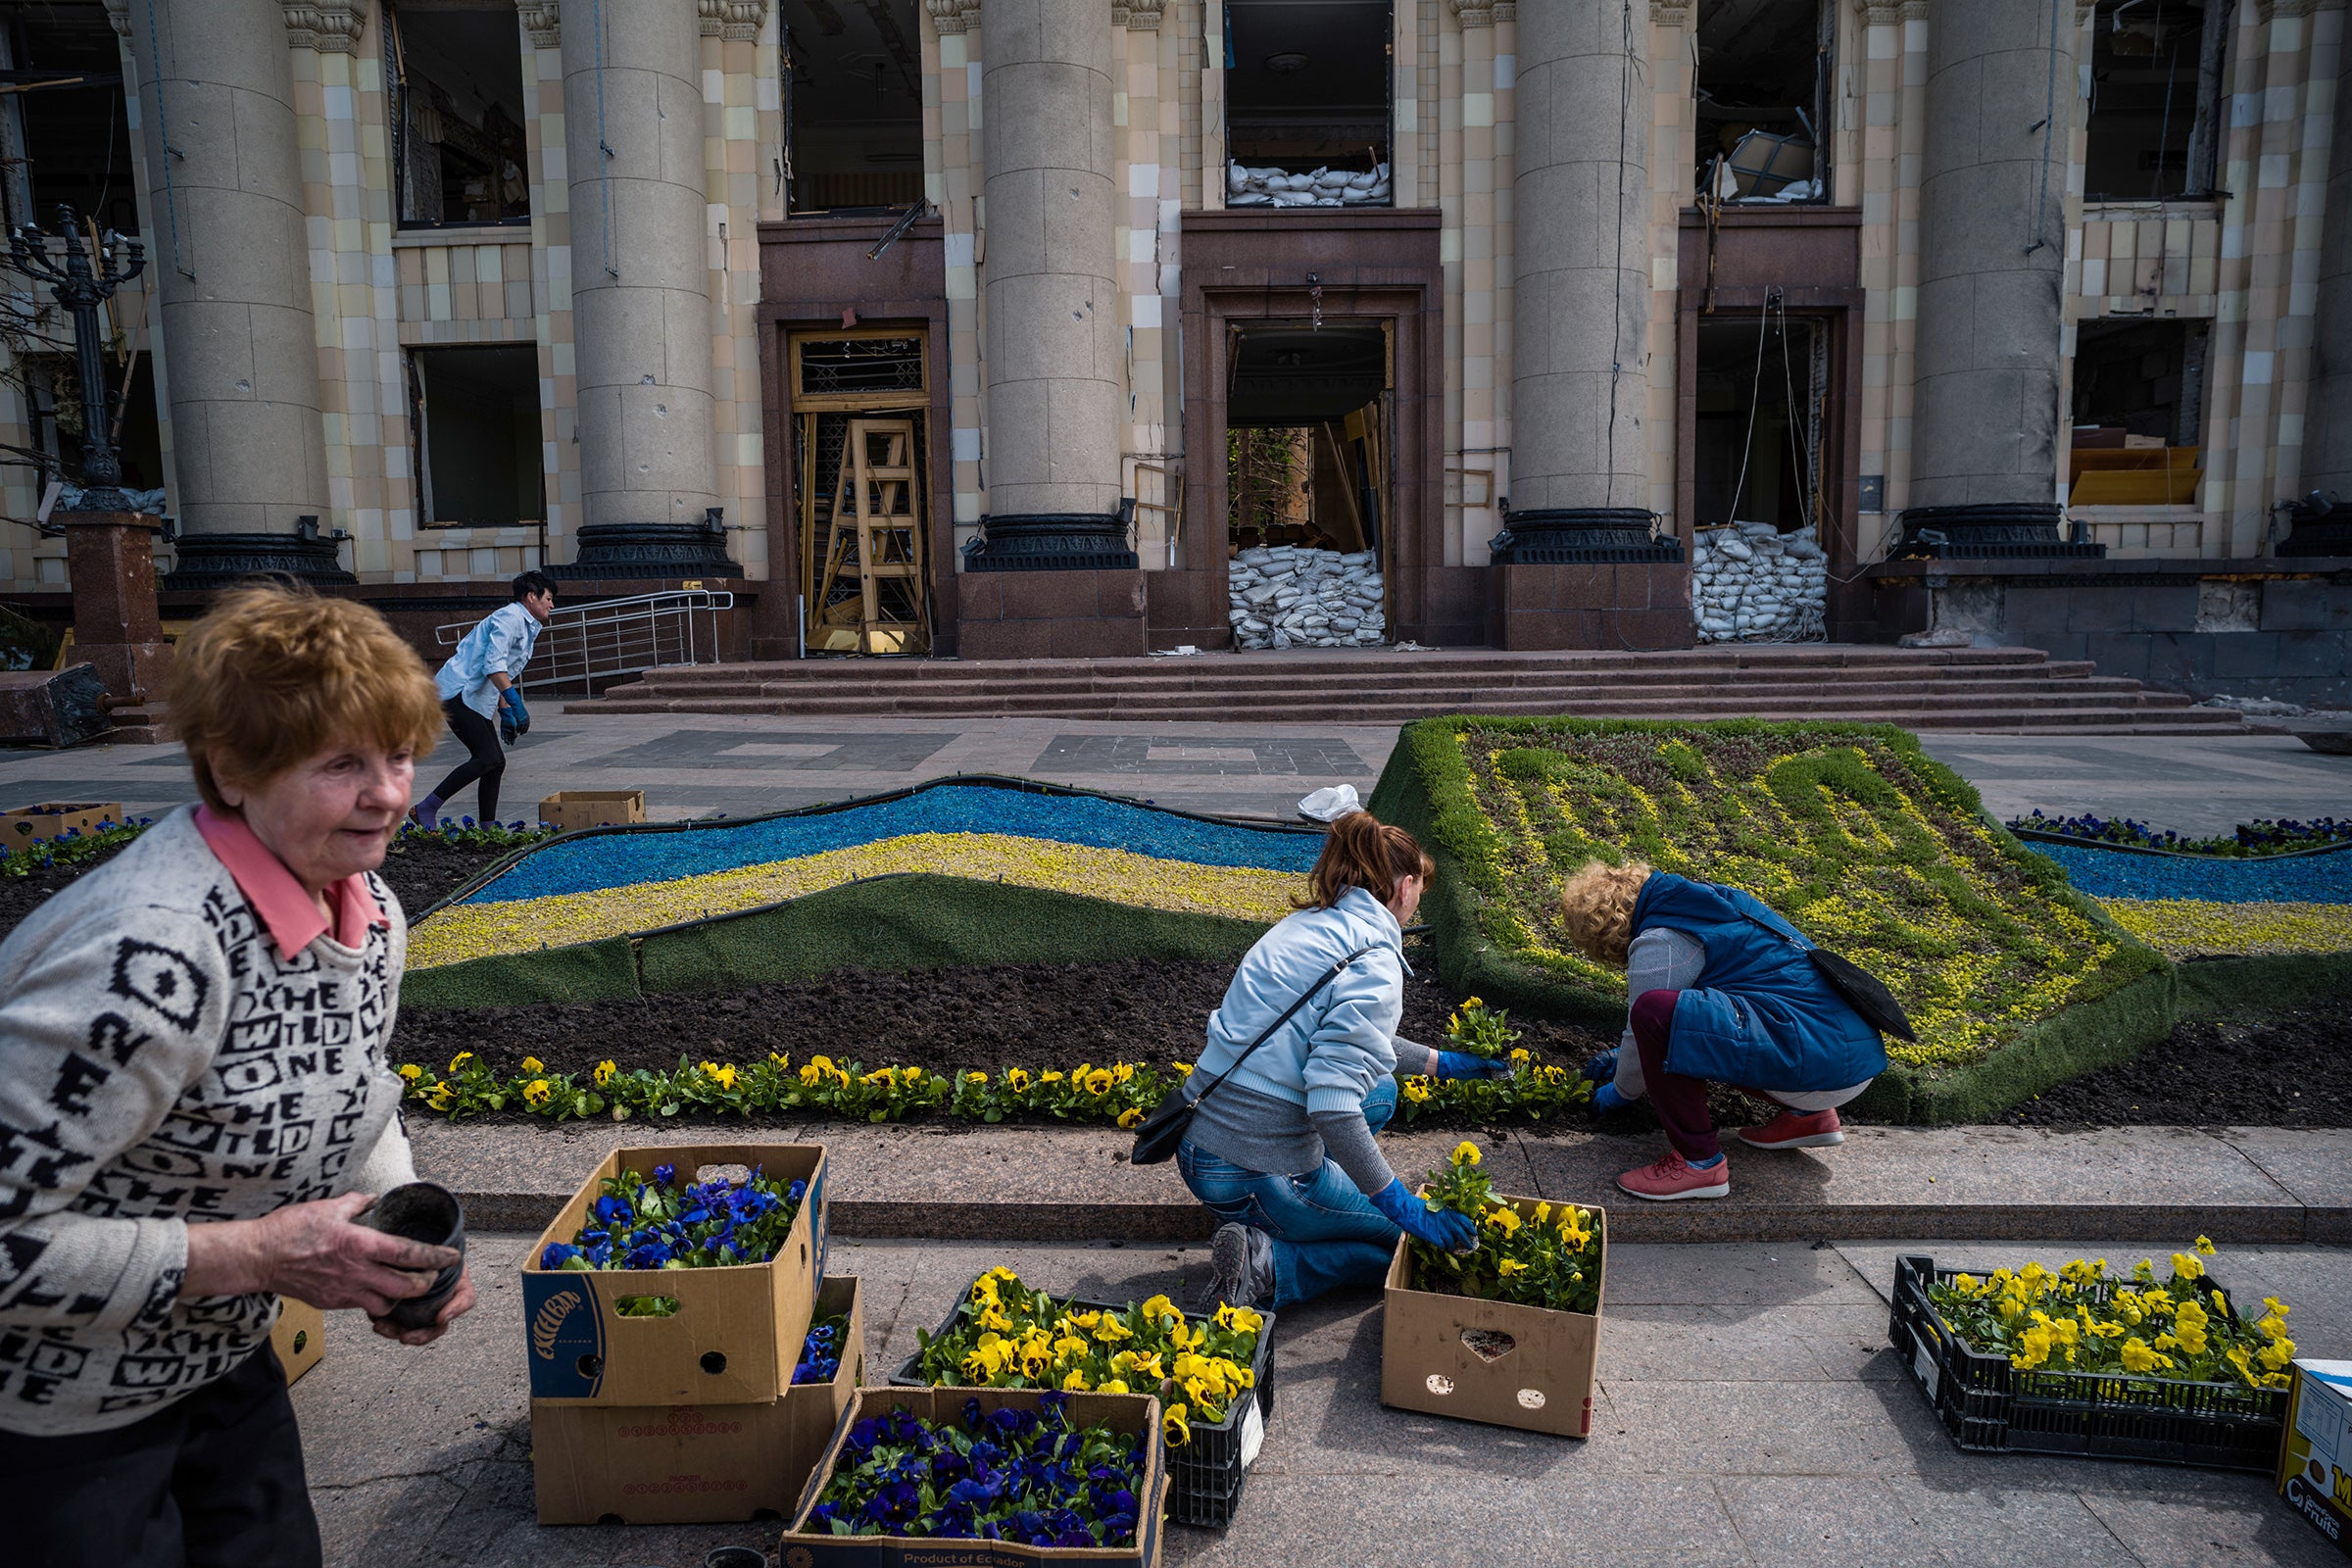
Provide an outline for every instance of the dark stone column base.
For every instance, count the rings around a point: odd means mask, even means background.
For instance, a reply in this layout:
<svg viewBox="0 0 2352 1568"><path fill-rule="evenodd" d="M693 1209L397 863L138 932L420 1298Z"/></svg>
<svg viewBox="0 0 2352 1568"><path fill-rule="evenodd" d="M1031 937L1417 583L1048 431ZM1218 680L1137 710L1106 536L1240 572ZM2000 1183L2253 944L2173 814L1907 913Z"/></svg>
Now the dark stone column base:
<svg viewBox="0 0 2352 1568"><path fill-rule="evenodd" d="M184 534L175 541L176 567L163 579L164 591L215 591L257 578L281 578L312 585L355 584L359 579L339 564L339 537L264 533Z"/></svg>
<svg viewBox="0 0 2352 1568"><path fill-rule="evenodd" d="M589 524L578 530L576 558L571 564L545 568L558 581L606 580L662 580L680 578L742 578L743 567L728 556L724 529L708 520L697 524L650 523Z"/></svg>
<svg viewBox="0 0 2352 1568"><path fill-rule="evenodd" d="M1652 514L1637 508L1575 508L1507 513L1504 528L1489 541L1493 565L1681 563L1684 559L1681 542L1674 534L1652 537Z"/></svg>
<svg viewBox="0 0 2352 1568"><path fill-rule="evenodd" d="M1140 568L1139 557L1129 545L1127 523L1119 514L997 514L983 517L983 535L964 547L965 573L1051 570L1133 571Z"/></svg>
<svg viewBox="0 0 2352 1568"><path fill-rule="evenodd" d="M1677 559L1666 563L1497 564L1489 572L1490 639L1495 647L1512 652L1582 650L1616 652L1650 652L1693 647L1695 639L1689 565Z"/></svg>
<svg viewBox="0 0 2352 1568"><path fill-rule="evenodd" d="M1145 572L1132 569L964 572L958 579L956 645L958 656L966 660L1004 660L1141 657L1148 653Z"/></svg>
<svg viewBox="0 0 2352 1568"><path fill-rule="evenodd" d="M2063 536L2064 509L2053 503L1995 503L1909 508L1901 515L1903 537L1891 556L1896 559L1926 558L1948 559L2103 559L2105 545L2068 542Z"/></svg>

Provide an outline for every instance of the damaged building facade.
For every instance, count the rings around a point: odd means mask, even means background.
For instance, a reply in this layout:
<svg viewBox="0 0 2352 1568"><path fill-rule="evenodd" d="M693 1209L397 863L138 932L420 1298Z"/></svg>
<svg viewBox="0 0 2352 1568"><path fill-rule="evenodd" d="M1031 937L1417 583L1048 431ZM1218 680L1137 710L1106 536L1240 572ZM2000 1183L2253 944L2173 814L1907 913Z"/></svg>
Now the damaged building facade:
<svg viewBox="0 0 2352 1568"><path fill-rule="evenodd" d="M8 114L8 220L53 223L59 199L145 241L149 270L113 307L126 466L172 521L166 607L249 570L285 569L418 612L477 604L523 566L556 567L578 598L695 583L736 591L738 651L753 655L1100 656L1168 648L1425 645L1651 650L1757 638L2018 640L2140 673L2166 634L2337 624L2340 571L2352 498L2352 137L2334 111L2345 72L2343 0L108 0L7 7L14 69L114 71L122 145L91 169L105 83L15 94ZM33 521L80 419L21 374L0 385L1 570L18 600L67 589L64 546Z"/></svg>

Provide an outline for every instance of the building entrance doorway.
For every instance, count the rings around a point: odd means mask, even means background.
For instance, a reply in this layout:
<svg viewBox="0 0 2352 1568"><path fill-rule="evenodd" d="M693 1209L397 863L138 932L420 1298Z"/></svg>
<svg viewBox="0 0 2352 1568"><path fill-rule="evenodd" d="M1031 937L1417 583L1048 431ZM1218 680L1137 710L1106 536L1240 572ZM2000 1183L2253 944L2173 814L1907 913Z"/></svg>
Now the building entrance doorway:
<svg viewBox="0 0 2352 1568"><path fill-rule="evenodd" d="M1237 647L1369 647L1388 642L1394 607L1389 583L1394 355L1387 322L1270 322L1229 325L1227 411L1225 439L1229 617Z"/></svg>
<svg viewBox="0 0 2352 1568"><path fill-rule="evenodd" d="M794 502L800 523L803 648L809 654L921 655L931 650L935 631L926 545L927 334L920 330L885 328L792 335L788 368L793 436L798 452Z"/></svg>

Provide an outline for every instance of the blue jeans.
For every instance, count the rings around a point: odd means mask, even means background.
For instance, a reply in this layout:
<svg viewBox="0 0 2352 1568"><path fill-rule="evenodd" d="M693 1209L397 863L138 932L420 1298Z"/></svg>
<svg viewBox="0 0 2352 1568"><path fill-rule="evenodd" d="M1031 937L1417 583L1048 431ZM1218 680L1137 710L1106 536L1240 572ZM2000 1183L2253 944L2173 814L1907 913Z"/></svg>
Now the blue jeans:
<svg viewBox="0 0 2352 1568"><path fill-rule="evenodd" d="M1270 1309L1278 1312L1343 1285L1376 1285L1385 1278L1400 1230L1376 1209L1340 1167L1327 1158L1318 1170L1297 1175L1253 1172L1185 1144L1179 1146L1177 1161L1186 1186L1222 1222L1241 1223L1271 1236L1276 1287ZM1363 1102L1366 1121L1376 1134L1390 1122L1396 1108L1397 1085L1391 1077L1376 1085Z"/></svg>

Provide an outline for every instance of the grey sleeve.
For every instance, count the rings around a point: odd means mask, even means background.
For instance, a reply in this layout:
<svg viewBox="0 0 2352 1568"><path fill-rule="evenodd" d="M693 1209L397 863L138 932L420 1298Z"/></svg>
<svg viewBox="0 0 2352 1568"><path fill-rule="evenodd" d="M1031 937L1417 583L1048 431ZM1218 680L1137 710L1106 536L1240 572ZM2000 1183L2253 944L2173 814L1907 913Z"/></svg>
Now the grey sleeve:
<svg viewBox="0 0 2352 1568"><path fill-rule="evenodd" d="M1439 1050L1398 1036L1394 1041L1396 1062L1396 1073L1399 1076L1435 1076L1438 1068Z"/></svg>
<svg viewBox="0 0 2352 1568"><path fill-rule="evenodd" d="M1327 1153L1365 1195L1380 1193L1396 1177L1379 1150L1370 1128L1360 1109L1348 1111L1331 1110L1310 1112L1310 1119L1323 1142Z"/></svg>
<svg viewBox="0 0 2352 1568"><path fill-rule="evenodd" d="M1628 951L1628 979L1629 1020L1621 1036L1621 1053L1630 1053L1634 1045L1630 1025L1630 1004L1651 990L1685 990L1696 984L1705 968L1705 946L1687 932L1665 927L1651 927L1634 938Z"/></svg>

